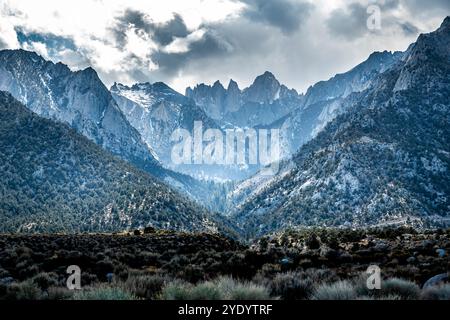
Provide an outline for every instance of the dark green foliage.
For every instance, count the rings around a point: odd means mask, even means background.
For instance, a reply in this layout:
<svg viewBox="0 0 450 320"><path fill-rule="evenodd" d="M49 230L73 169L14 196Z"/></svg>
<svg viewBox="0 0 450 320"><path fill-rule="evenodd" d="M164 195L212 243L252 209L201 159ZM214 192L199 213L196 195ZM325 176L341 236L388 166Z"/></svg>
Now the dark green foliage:
<svg viewBox="0 0 450 320"><path fill-rule="evenodd" d="M7 94L0 91L0 220L0 232L68 232L121 231L151 224L156 227L183 230L201 231L206 229L204 221L209 220L214 226L214 217L208 215L206 211L144 172L113 156L66 125L42 118L34 114Z"/></svg>
<svg viewBox="0 0 450 320"><path fill-rule="evenodd" d="M438 257L434 248L450 249L449 230L418 232L406 229L387 230L357 230L314 229L308 230L290 231L283 235L274 235L266 239L270 248L262 252L258 245L242 245L230 239L209 234L190 234L156 230L151 233L138 236L126 234L40 235L0 235L0 299L156 299L160 298L181 299L256 299L260 298L309 299L355 298L360 299L447 299L448 287L434 288L421 292L419 287L434 274L440 274L448 270L448 257ZM366 268L374 263L380 266L384 280L380 291L372 292L366 288ZM81 269L82 292L73 292L65 289L67 266L77 264ZM314 234L321 246L315 249L306 248L304 244L311 239ZM339 243L335 255L325 254L329 241ZM413 268L407 260L411 256L415 256L417 263ZM284 271L283 259L290 260L289 271Z"/></svg>
<svg viewBox="0 0 450 320"><path fill-rule="evenodd" d="M314 287L314 283L310 279L303 276L303 274L296 272L289 272L287 273L281 273L276 275L271 284L272 290L272 295L276 296L280 296L283 300L298 300L305 299L309 298L312 293Z"/></svg>
<svg viewBox="0 0 450 320"><path fill-rule="evenodd" d="M410 281L402 279L397 278L394 278L383 281L381 285L381 293L385 296L397 296L403 299L414 300L418 299L420 294L420 289L418 285Z"/></svg>
<svg viewBox="0 0 450 320"><path fill-rule="evenodd" d="M128 278L124 283L124 287L136 297L148 300L154 300L161 291L163 287L169 280L168 278L160 275L136 275Z"/></svg>
<svg viewBox="0 0 450 320"><path fill-rule="evenodd" d="M390 69L373 79L367 90L351 94L344 99L337 116L321 131L299 149L287 166L283 176L267 182L240 205L235 217L250 238L257 238L267 233L280 231L293 226L364 227L376 225L405 225L419 227L445 227L449 226L450 188L450 67L448 56L449 28L448 27L419 38L408 58L398 62Z"/></svg>

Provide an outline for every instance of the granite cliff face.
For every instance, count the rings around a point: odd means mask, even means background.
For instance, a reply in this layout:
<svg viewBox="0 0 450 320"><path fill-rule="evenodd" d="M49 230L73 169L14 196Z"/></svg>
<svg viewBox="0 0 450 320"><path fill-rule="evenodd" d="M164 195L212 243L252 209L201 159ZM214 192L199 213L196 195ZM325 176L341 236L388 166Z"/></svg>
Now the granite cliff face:
<svg viewBox="0 0 450 320"><path fill-rule="evenodd" d="M60 63L55 64L46 60L34 53L21 50L5 50L0 52L0 90L8 91L31 110L39 115L66 123L91 140L117 155L127 160L147 162L151 164L156 164L149 151L139 134L129 123L120 110L109 92L98 77L97 73L91 67L81 71L73 72L66 66Z"/></svg>
<svg viewBox="0 0 450 320"><path fill-rule="evenodd" d="M188 231L217 231L223 226L223 219L219 216L210 214L204 209L149 174L114 156L65 124L41 117L32 112L6 92L0 91L0 173L0 191L2 195L0 203L0 232L62 232L66 233L85 232L111 232L151 226L161 228Z"/></svg>
<svg viewBox="0 0 450 320"><path fill-rule="evenodd" d="M193 88L186 88L186 96L191 99L211 117L224 126L251 127L255 127L272 123L288 113L300 105L302 101L302 96L292 89L280 84L273 74L269 72L265 72L254 80L253 84L244 90L240 90L237 83L231 79L226 90L219 81L215 82L213 86L209 86L204 84L200 84Z"/></svg>
<svg viewBox="0 0 450 320"><path fill-rule="evenodd" d="M168 167L173 167L171 159L171 150L173 145L170 140L173 132L177 129L185 129L192 133L194 121L202 121L204 128L216 127L216 124L199 108L190 100L163 83L159 82L154 84L146 83L136 84L130 87L120 84L114 84L110 90L119 107L128 120L138 131L161 163Z"/></svg>
<svg viewBox="0 0 450 320"><path fill-rule="evenodd" d="M415 44L405 53L405 57L371 80L370 86L365 91L353 93L341 101L349 101L347 108L331 121L311 140L305 143L291 160L283 164L280 176L258 181L258 175L238 187L235 196L243 201L234 204L237 208L234 218L252 236L285 228L304 225L339 226L358 227L380 225L445 226L449 224L450 196L450 146L448 138L450 134L450 52L448 48L450 33L448 18L436 32L420 36Z"/></svg>
<svg viewBox="0 0 450 320"><path fill-rule="evenodd" d="M80 71L73 72L65 65L61 63L55 64L44 59L35 53L22 50L2 50L0 54L0 90L8 91L17 99L38 115L67 124L92 141L107 150L158 178L178 190L203 203L205 193L205 186L191 177L167 169L156 159L157 153L152 150L142 137L140 132L133 126L122 112L110 92L103 84L94 70L90 68ZM161 102L160 108L156 108L154 116L159 120L164 120L167 125L171 116L163 106L171 102ZM157 92L160 88L163 95L171 92L161 84L156 84L154 88ZM175 99L187 100L179 94Z"/></svg>

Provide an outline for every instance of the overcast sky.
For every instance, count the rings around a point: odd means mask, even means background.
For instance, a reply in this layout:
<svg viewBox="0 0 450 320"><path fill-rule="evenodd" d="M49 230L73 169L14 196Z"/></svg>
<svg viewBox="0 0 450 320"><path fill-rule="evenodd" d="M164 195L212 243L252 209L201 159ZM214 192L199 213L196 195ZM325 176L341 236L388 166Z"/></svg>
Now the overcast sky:
<svg viewBox="0 0 450 320"><path fill-rule="evenodd" d="M283 83L302 92L319 80L325 80L337 73L344 72L364 60L374 51L390 50L404 50L421 33L433 31L450 12L450 0L268 0L132 0L38 0L0 0L0 49L22 48L35 51L45 58L56 62L61 61L75 70L92 66L108 87L114 82L128 83L164 81L184 94L184 88L202 82L210 84L219 79L226 86L230 78L237 81L241 88L249 85L257 75L269 70ZM370 30L367 26L371 4L380 8L381 28Z"/></svg>

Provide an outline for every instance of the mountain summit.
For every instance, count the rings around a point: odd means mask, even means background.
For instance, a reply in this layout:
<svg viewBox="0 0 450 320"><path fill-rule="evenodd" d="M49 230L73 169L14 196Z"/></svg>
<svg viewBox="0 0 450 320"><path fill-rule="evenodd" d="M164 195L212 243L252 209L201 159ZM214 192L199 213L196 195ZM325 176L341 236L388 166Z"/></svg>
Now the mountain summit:
<svg viewBox="0 0 450 320"><path fill-rule="evenodd" d="M73 72L65 65L61 63L55 64L44 59L35 53L22 50L2 50L0 54L0 90L7 91L31 110L42 116L66 123L91 140L124 159L134 162L146 163L149 167L158 165L138 133L130 124L119 109L111 95L99 78L95 70L91 68L79 71Z"/></svg>
<svg viewBox="0 0 450 320"><path fill-rule="evenodd" d="M240 90L238 85L234 80L230 80L228 87L226 90L218 81L212 86L202 84L186 89L186 97L190 98L212 118L222 124L245 127L266 125L277 120L288 113L301 104L302 98L294 89L289 89L285 86L281 84L271 72L267 71L265 73L257 77L252 84L247 88Z"/></svg>
<svg viewBox="0 0 450 320"><path fill-rule="evenodd" d="M150 226L179 230L214 231L222 225L205 210L143 171L114 156L71 128L66 124L40 117L21 104L8 93L0 91L0 158L2 169L0 177L0 188L2 195L0 210L0 232L63 232L67 233L84 232L110 232Z"/></svg>
<svg viewBox="0 0 450 320"><path fill-rule="evenodd" d="M442 27L433 33L420 36L405 54L406 58L399 59L383 72L375 73L366 89L344 98L346 107L334 118L311 140L305 143L289 162L281 168L282 175L257 183L255 189L245 191L250 195L239 204L235 217L251 237L289 227L308 225L360 227L368 226L409 225L431 227L448 225L450 205L450 146L449 142L450 130L450 60L448 24L447 18ZM242 184L251 185L251 180Z"/></svg>

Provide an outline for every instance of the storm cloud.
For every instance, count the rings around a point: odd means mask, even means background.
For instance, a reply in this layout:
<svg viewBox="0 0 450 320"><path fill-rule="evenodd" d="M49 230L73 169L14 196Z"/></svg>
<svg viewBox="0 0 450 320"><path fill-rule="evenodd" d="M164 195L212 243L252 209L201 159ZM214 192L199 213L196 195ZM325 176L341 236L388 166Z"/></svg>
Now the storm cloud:
<svg viewBox="0 0 450 320"><path fill-rule="evenodd" d="M144 13L129 9L125 11L124 15L117 18L117 24L111 29L115 36L115 37L119 44L123 45L126 40L126 33L129 29L133 29L137 33L142 32L146 33L156 42L161 45L168 45L177 37L186 37L189 33L187 27L182 18L179 14L174 14L173 18L166 22L162 23L154 23L149 16Z"/></svg>
<svg viewBox="0 0 450 320"><path fill-rule="evenodd" d="M242 87L249 85L256 76L269 69L281 82L302 92L319 80L325 80L337 73L346 71L367 58L373 51L392 50L405 50L421 32L429 32L437 28L446 15L450 15L450 1L446 0L334 0L279 0L275 1L255 0L168 0L164 3L142 0L85 1L82 7L74 1L59 1L43 0L39 3L26 0L3 0L0 6L0 48L22 48L34 51L55 62L60 61L77 70L91 65L108 87L115 81L125 83L164 81L182 93L185 88L202 82L212 83L218 80L226 84L232 77ZM370 30L367 26L369 5L379 6L381 15L381 30Z"/></svg>
<svg viewBox="0 0 450 320"><path fill-rule="evenodd" d="M386 0L377 4L376 0L371 2L379 11L380 15L380 30L375 29L373 30L369 29L367 25L369 14L373 13L366 4L358 2L351 2L346 6L337 9L331 12L330 16L327 20L327 26L329 29L330 33L347 40L353 40L369 34L380 34L384 31L390 31L393 29L397 29L404 33L407 36L417 35L421 30L411 22L398 17L394 14L403 4L398 0Z"/></svg>
<svg viewBox="0 0 450 320"><path fill-rule="evenodd" d="M248 6L244 12L244 16L250 19L264 24L268 24L276 27L288 34L297 31L309 15L314 6L310 3L301 1L289 0L270 1L262 0L246 0L244 1Z"/></svg>
<svg viewBox="0 0 450 320"><path fill-rule="evenodd" d="M327 21L327 25L331 33L337 36L343 37L350 40L356 38L360 37L368 32L367 23L368 16L367 13L367 7L362 5L358 3L352 3L346 8L340 8L333 11L330 17Z"/></svg>

